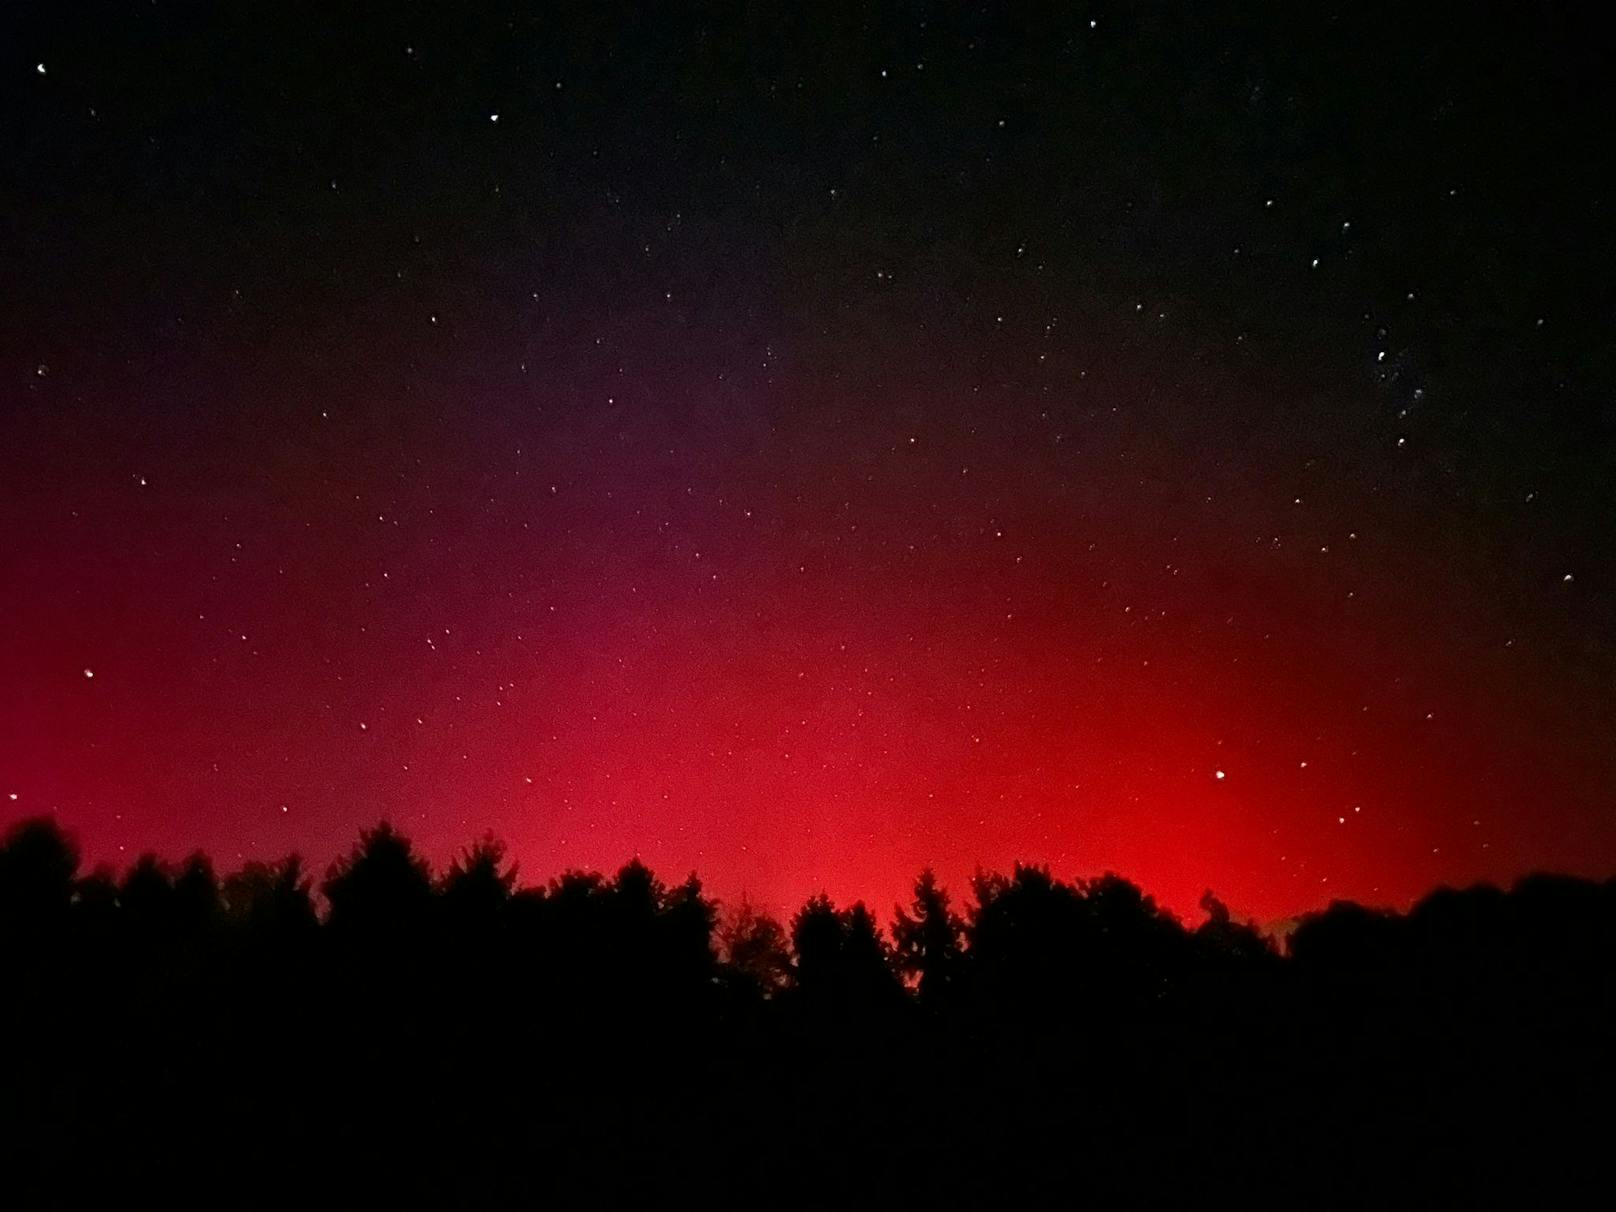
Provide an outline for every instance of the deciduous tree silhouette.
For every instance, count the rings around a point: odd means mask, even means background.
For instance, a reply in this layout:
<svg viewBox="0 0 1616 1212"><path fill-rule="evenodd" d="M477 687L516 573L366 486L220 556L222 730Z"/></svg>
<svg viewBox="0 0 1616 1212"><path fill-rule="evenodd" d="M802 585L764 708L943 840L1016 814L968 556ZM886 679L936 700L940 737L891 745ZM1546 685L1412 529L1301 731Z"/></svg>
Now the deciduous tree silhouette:
<svg viewBox="0 0 1616 1212"><path fill-rule="evenodd" d="M1052 1010L1073 998L1084 978L1078 960L1087 925L1087 913L1076 888L1052 878L1046 868L1017 863L1009 877L994 873L978 873L972 883L976 903L970 910L967 931L976 994L986 1002L1009 1006L1041 1002Z"/></svg>
<svg viewBox="0 0 1616 1212"><path fill-rule="evenodd" d="M50 817L33 817L12 824L0 842L0 930L23 933L55 932L64 926L73 901L74 879L81 858L76 842Z"/></svg>
<svg viewBox="0 0 1616 1212"><path fill-rule="evenodd" d="M1322 912L1304 915L1289 937L1289 953L1296 963L1306 969L1347 977L1388 971L1403 964L1407 936L1406 919L1390 912L1339 900L1333 902Z"/></svg>
<svg viewBox="0 0 1616 1212"><path fill-rule="evenodd" d="M222 914L222 904L219 885L210 859L203 853L195 852L186 859L173 881L172 898L175 928L182 932L193 935L210 929L217 924Z"/></svg>
<svg viewBox="0 0 1616 1212"><path fill-rule="evenodd" d="M1270 939L1252 924L1234 922L1227 907L1209 888L1202 895L1198 904L1208 918L1194 931L1194 941L1204 961L1218 967L1245 968L1251 966L1273 964L1279 957Z"/></svg>
<svg viewBox="0 0 1616 1212"><path fill-rule="evenodd" d="M311 893L311 881L305 877L301 857L294 854L276 862L251 861L225 879L222 889L222 900L226 917L236 926L266 936L305 936L317 926L318 920Z"/></svg>
<svg viewBox="0 0 1616 1212"><path fill-rule="evenodd" d="M125 875L119 890L119 901L131 929L146 937L166 936L171 931L174 921L173 882L167 866L153 853L147 852L140 855Z"/></svg>
<svg viewBox="0 0 1616 1212"><path fill-rule="evenodd" d="M73 894L74 913L83 932L100 940L108 938L117 928L120 923L119 889L116 873L110 866L102 864L75 882Z"/></svg>
<svg viewBox="0 0 1616 1212"><path fill-rule="evenodd" d="M1086 914L1084 953L1073 958L1087 968L1101 995L1114 1003L1138 1004L1174 996L1190 960L1189 936L1176 918L1161 909L1141 888L1122 877L1109 872L1081 884L1080 891Z"/></svg>

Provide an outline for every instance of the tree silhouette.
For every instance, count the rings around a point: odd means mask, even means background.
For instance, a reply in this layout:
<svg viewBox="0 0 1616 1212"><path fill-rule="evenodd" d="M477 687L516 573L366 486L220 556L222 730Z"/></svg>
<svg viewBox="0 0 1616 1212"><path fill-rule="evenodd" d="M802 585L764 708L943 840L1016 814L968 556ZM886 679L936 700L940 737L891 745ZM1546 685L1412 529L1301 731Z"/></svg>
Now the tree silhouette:
<svg viewBox="0 0 1616 1212"><path fill-rule="evenodd" d="M1173 995L1190 959L1189 938L1182 925L1132 882L1109 872L1082 884L1081 892L1087 918L1082 960L1098 987L1111 1001L1140 1003Z"/></svg>
<svg viewBox="0 0 1616 1212"><path fill-rule="evenodd" d="M1406 920L1388 911L1369 908L1351 902L1333 901L1323 912L1304 915L1289 937L1289 954L1303 969L1343 976L1386 971L1401 965L1405 954Z"/></svg>
<svg viewBox="0 0 1616 1212"><path fill-rule="evenodd" d="M345 1168L359 1188L470 1206L531 1196L510 1168L464 1165L496 1141L539 1143L546 1191L597 1191L604 1173L624 1198L706 1181L714 1195L819 1207L916 1197L940 1206L1038 1198L1081 1188L1120 1203L1267 1189L1248 1202L1281 1203L1328 1173L1344 1204L1372 1203L1369 1187L1484 1203L1492 1183L1455 1178L1492 1157L1552 1158L1564 1169L1603 1154L1605 1119L1568 1110L1597 1104L1616 1079L1616 883L1535 875L1511 888L1437 889L1404 913L1338 902L1298 923L1285 956L1208 890L1193 932L1119 875L1062 881L1036 865L977 875L963 921L930 870L894 914L891 946L862 902L841 910L824 893L807 900L786 929L743 899L720 915L695 875L669 887L637 859L611 875L568 871L541 888L524 888L491 835L461 851L441 881L389 825L365 831L324 881L331 912L321 924L299 859L248 863L219 882L203 854L171 867L145 854L118 880L105 868L79 878L77 850L49 819L13 825L0 841L0 1022L12 1043L0 1092L0 1131L24 1153L63 1164L81 1144L128 1167L178 1138L190 1152L173 1170L191 1174L197 1155L226 1158L236 1175L266 1167ZM333 1075L316 1116L289 1075L308 1066ZM387 1161L403 1147L417 1160L408 1172ZM121 1065L136 1072L129 1087L107 1083Z"/></svg>
<svg viewBox="0 0 1616 1212"><path fill-rule="evenodd" d="M628 929L643 929L652 921L661 907L665 894L665 886L637 856L621 867L612 882L610 902L620 922Z"/></svg>
<svg viewBox="0 0 1616 1212"><path fill-rule="evenodd" d="M642 996L646 990L644 982L654 982L657 919L665 896L665 887L639 859L635 858L622 867L608 886L602 903L604 940L610 965L608 975L614 987L637 990Z"/></svg>
<svg viewBox="0 0 1616 1212"><path fill-rule="evenodd" d="M420 931L428 921L433 903L433 883L426 860L415 854L408 839L385 821L363 833L351 852L333 863L321 888L330 906L330 925L334 931L401 936Z"/></svg>
<svg viewBox="0 0 1616 1212"><path fill-rule="evenodd" d="M978 873L972 883L976 904L970 909L967 930L973 972L979 994L1011 1006L1039 999L1051 1008L1074 997L1082 977L1075 961L1087 930L1087 914L1080 895L1074 887L1052 878L1046 868L1017 863L1009 877L994 873Z"/></svg>
<svg viewBox="0 0 1616 1212"><path fill-rule="evenodd" d="M489 832L483 838L461 852L443 878L440 887L440 896L445 917L452 929L460 933L490 928L508 903L515 888L518 875L517 865L505 866L506 846Z"/></svg>
<svg viewBox="0 0 1616 1212"><path fill-rule="evenodd" d="M862 902L839 912L825 893L811 898L792 919L791 936L796 957L795 988L809 1003L848 1009L891 1003L900 987L889 961L889 950L874 919Z"/></svg>
<svg viewBox="0 0 1616 1212"><path fill-rule="evenodd" d="M844 927L841 917L828 895L823 892L809 899L793 918L791 924L791 938L795 959L795 984L798 989L813 993L834 988L838 981Z"/></svg>
<svg viewBox="0 0 1616 1212"><path fill-rule="evenodd" d="M226 917L238 927L266 936L298 936L312 931L318 921L311 894L311 882L305 877L300 856L294 854L273 863L252 861L225 879L222 888L222 900Z"/></svg>
<svg viewBox="0 0 1616 1212"><path fill-rule="evenodd" d="M673 984L689 991L706 985L712 977L716 961L714 938L718 916L716 905L704 896L700 879L694 873L664 895L658 918L658 944L666 978Z"/></svg>
<svg viewBox="0 0 1616 1212"><path fill-rule="evenodd" d="M725 914L718 932L721 958L731 979L743 990L761 998L771 997L787 986L792 976L792 961L785 929L777 919L742 898Z"/></svg>
<svg viewBox="0 0 1616 1212"><path fill-rule="evenodd" d="M146 936L166 935L172 927L174 918L173 883L167 867L154 853L147 852L140 855L125 875L119 890L119 902L131 927Z"/></svg>
<svg viewBox="0 0 1616 1212"><path fill-rule="evenodd" d="M198 851L187 858L174 878L172 888L172 902L175 926L184 933L193 934L214 926L222 915L222 903L219 885L209 858Z"/></svg>
<svg viewBox="0 0 1616 1212"><path fill-rule="evenodd" d="M874 916L860 900L843 913L844 931L842 943L842 962L849 985L874 1000L889 999L900 990L891 966L890 948Z"/></svg>
<svg viewBox="0 0 1616 1212"><path fill-rule="evenodd" d="M1279 958L1271 940L1252 924L1234 922L1226 905L1208 888L1200 898L1199 905L1208 918L1194 931L1194 941L1200 954L1207 962L1220 967L1242 967L1270 964Z"/></svg>
<svg viewBox="0 0 1616 1212"><path fill-rule="evenodd" d="M120 921L119 889L115 871L108 865L102 864L75 882L73 893L74 914L83 930L89 935L104 939L116 929Z"/></svg>
<svg viewBox="0 0 1616 1212"><path fill-rule="evenodd" d="M894 911L893 938L894 961L904 976L915 980L919 997L925 1002L936 1002L948 996L957 978L962 956L965 922L952 910L948 893L937 882L934 872L928 866L914 883L912 904L907 912L900 904Z"/></svg>
<svg viewBox="0 0 1616 1212"><path fill-rule="evenodd" d="M51 817L35 817L21 820L9 827L0 843L0 928L17 932L36 932L60 929L65 923L74 896L74 879L81 857L76 843Z"/></svg>

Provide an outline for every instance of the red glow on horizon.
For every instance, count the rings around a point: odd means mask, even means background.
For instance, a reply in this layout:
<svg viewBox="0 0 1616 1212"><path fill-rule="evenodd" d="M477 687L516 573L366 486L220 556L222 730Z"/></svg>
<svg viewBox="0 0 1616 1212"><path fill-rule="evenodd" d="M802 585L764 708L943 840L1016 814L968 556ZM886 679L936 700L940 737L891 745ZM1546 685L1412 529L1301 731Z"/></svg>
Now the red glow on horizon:
<svg viewBox="0 0 1616 1212"><path fill-rule="evenodd" d="M674 449L654 424L627 436L563 433L540 452L485 434L404 436L446 470L422 482L363 458L322 419L302 456L262 469L228 450L166 477L86 434L72 485L32 467L34 525L18 541L3 653L12 685L0 706L0 807L8 819L53 810L98 862L206 849L220 867L299 850L317 872L383 816L412 837L440 868L487 829L506 840L530 883L573 867L612 870L636 853L667 880L696 871L719 898L749 897L787 915L813 892L866 900L884 918L929 864L963 903L972 872L1029 860L1068 878L1116 870L1191 922L1208 887L1243 917L1281 919L1340 897L1401 904L1442 882L1505 881L1538 867L1606 874L1616 843L1596 813L1610 764L1589 724L1482 630L1424 646L1401 612L1409 595L1437 599L1445 569L1399 565L1396 584L1362 569L1399 553L1332 535L1345 524L1300 515L1288 545L1253 544L1250 521L1265 481L1216 473L1217 451L1194 447L1195 468L1164 452L1155 510L1126 509L1103 475L1081 499L1045 483L1008 449L1023 435L924 433L920 398L892 403L891 433L853 453L825 410L785 410L743 467ZM1355 544L1354 564L1322 558L1324 539ZM631 455L597 464L597 449L626 443ZM1349 495L1335 514L1368 513Z"/></svg>

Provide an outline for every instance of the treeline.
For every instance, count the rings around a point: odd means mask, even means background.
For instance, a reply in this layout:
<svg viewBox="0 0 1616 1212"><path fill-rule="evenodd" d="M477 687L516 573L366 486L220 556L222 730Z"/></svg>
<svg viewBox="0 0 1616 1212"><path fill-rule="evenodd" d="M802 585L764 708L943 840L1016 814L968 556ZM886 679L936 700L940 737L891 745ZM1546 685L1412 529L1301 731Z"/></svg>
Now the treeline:
<svg viewBox="0 0 1616 1212"><path fill-rule="evenodd" d="M636 860L610 876L574 871L529 888L491 836L465 849L440 876L386 823L370 831L317 882L296 856L218 876L205 856L83 873L74 842L47 818L15 824L0 843L0 1012L9 1054L0 1085L0 1140L16 1160L5 1172L24 1202L60 1203L89 1170L148 1173L152 1182L225 1182L228 1204L270 1206L322 1175L350 1197L465 1206L587 1194L613 1205L700 1191L704 1202L842 1206L923 1198L947 1206L1007 1198L1291 1196L1307 1207L1371 1203L1391 1185L1445 1199L1576 1174L1608 1126L1616 983L1616 885L1542 874L1501 889L1438 890L1403 914L1338 903L1299 922L1283 949L1208 894L1192 929L1118 875L1066 882L1035 865L977 877L961 905L925 871L884 930L869 908L813 897L785 922L749 905L720 906L693 877L669 886Z"/></svg>

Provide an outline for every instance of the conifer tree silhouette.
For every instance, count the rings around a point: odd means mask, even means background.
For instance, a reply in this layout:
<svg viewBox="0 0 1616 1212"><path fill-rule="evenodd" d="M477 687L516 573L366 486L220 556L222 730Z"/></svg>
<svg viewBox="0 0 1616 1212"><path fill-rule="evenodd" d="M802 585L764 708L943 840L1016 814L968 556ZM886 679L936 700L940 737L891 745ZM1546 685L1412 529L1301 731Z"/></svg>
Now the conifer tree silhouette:
<svg viewBox="0 0 1616 1212"><path fill-rule="evenodd" d="M428 921L433 902L433 883L427 860L415 854L409 840L385 821L362 833L352 852L333 863L321 888L330 905L329 923L333 931L402 936L422 930Z"/></svg>
<svg viewBox="0 0 1616 1212"><path fill-rule="evenodd" d="M899 904L894 911L893 938L894 959L902 975L916 981L917 993L923 1002L934 1003L948 996L957 980L961 966L964 922L952 909L948 892L938 884L934 871L927 867L913 885L913 898L908 910Z"/></svg>

